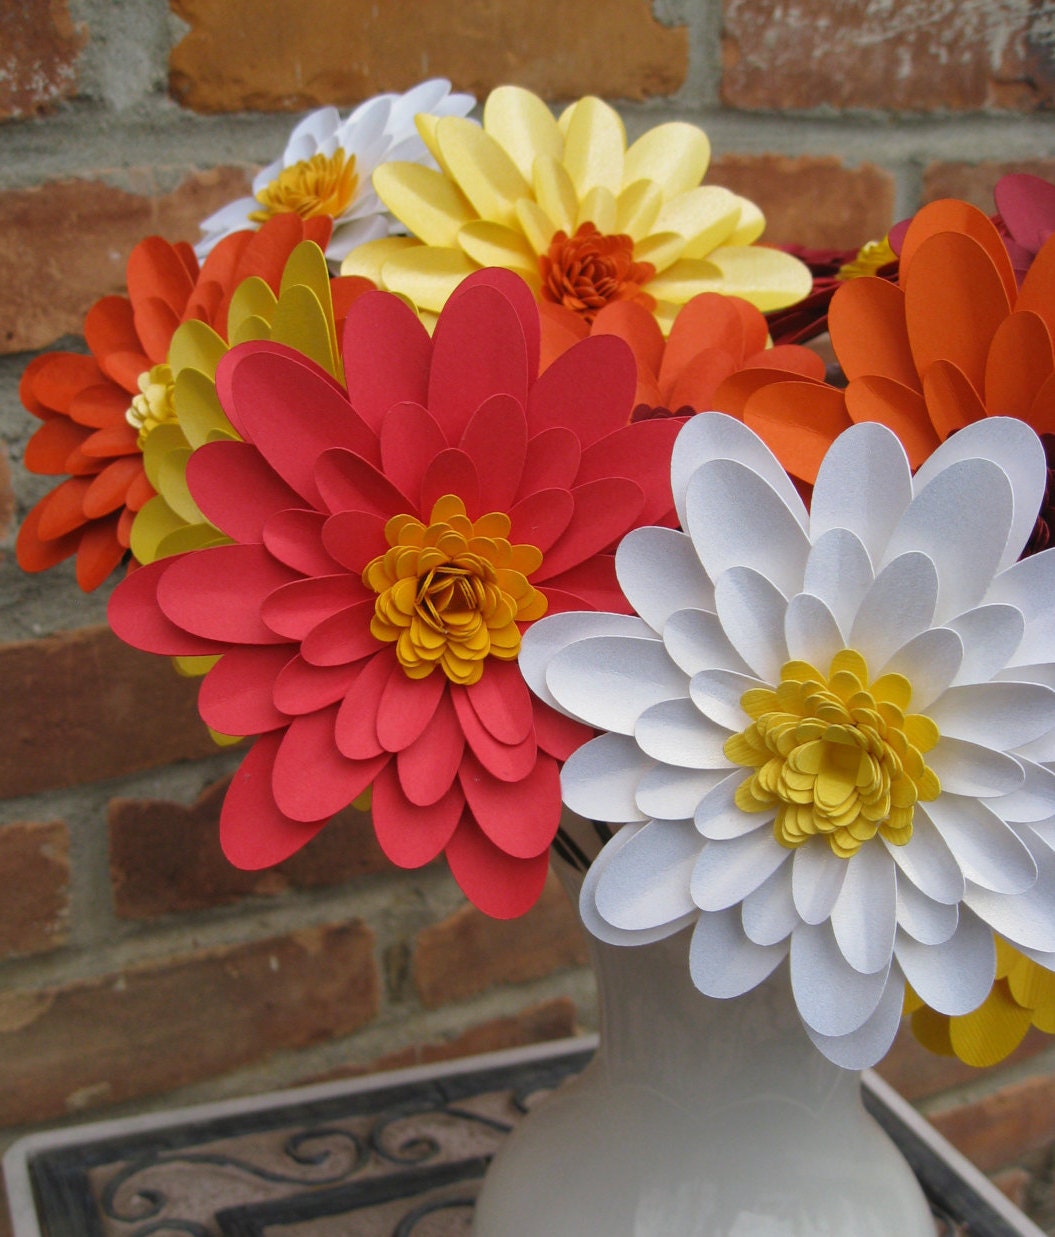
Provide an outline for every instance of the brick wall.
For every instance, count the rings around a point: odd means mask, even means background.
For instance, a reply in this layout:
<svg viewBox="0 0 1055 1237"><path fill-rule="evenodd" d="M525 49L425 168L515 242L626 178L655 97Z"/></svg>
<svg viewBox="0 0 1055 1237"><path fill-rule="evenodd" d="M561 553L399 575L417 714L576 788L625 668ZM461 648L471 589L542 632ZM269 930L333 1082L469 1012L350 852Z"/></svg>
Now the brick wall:
<svg viewBox="0 0 1055 1237"><path fill-rule="evenodd" d="M385 867L364 818L351 810L297 857L271 872L243 874L226 867L215 840L219 797L236 756L215 749L194 718L193 687L162 663L124 649L105 631L105 589L85 597L65 566L35 578L21 575L11 554L16 523L47 485L19 467L32 422L18 404L18 376L33 350L70 346L92 301L121 287L128 250L148 232L195 240L198 220L243 190L254 169L279 153L296 111L325 103L345 104L437 74L482 97L495 84L516 81L554 101L596 92L618 103L632 135L666 118L688 118L706 127L717 155L709 179L749 195L767 211L769 240L848 247L874 237L926 199L953 193L990 208L992 184L1009 167L1055 175L1055 36L1046 7L1028 0L909 0L895 6L860 0L479 0L372 3L367 0L270 0L266 22L255 0L30 0L0 7L0 812L0 1144L41 1125L189 1102L570 1033L592 1017L582 938L556 886L524 921L496 926L466 905L440 866L405 875ZM885 1070L976 1161L1022 1195L1038 1194L1055 1128L1055 1052L1037 1037L1002 1068L980 1076L900 1042Z"/></svg>

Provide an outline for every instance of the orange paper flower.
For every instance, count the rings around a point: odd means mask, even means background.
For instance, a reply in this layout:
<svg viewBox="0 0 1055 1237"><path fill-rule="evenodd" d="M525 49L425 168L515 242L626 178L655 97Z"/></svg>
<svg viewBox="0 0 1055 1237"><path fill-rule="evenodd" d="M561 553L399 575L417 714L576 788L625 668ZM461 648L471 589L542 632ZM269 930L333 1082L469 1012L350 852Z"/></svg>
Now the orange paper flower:
<svg viewBox="0 0 1055 1237"><path fill-rule="evenodd" d="M25 408L43 422L27 444L24 463L31 472L65 478L32 508L19 531L16 547L17 561L25 571L41 572L76 554L77 582L85 592L100 586L127 553L133 516L155 493L143 469L142 445L153 428L174 416L167 356L173 333L183 320L199 318L224 333L230 296L244 278L256 274L275 289L292 246L309 237L325 247L333 222L323 217L303 222L294 216L280 216L259 231L233 234L219 244L200 269L191 247L150 236L135 247L126 266L127 296L106 296L96 303L85 317L84 332L90 355L67 352L48 353L29 362L19 390Z"/></svg>

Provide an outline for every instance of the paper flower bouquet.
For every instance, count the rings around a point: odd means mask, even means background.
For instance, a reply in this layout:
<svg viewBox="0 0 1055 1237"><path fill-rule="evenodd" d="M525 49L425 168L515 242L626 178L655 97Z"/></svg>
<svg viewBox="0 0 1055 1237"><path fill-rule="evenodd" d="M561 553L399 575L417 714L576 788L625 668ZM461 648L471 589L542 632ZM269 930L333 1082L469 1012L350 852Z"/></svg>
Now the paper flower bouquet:
<svg viewBox="0 0 1055 1237"><path fill-rule="evenodd" d="M759 243L765 222L754 204L705 180L710 146L694 125L662 124L628 146L619 116L599 99L582 99L557 116L527 91L501 87L470 120L471 100L435 82L366 103L345 121L330 109L305 119L247 198L207 219L198 249L148 238L131 254L127 297L104 297L84 322L89 354L48 353L26 368L22 400L42 423L26 449L26 467L62 478L22 524L18 561L35 572L75 555L79 584L90 590L128 561L109 608L116 633L201 678L200 713L220 741L252 740L222 808L221 841L232 863L258 869L289 857L350 802L369 803L379 843L395 865L413 869L443 853L465 895L492 916L518 916L538 899L553 847L583 860L582 919L601 943L645 947L670 938L696 995L738 1001L782 975L814 1055L855 1071L882 1058L905 1012L925 1045L980 1065L1002 1059L1032 1026L1055 1033L1055 557L1050 549L1050 454L1055 425L1055 189L1027 177L1003 182L997 222L962 202L938 202L837 270ZM588 853L561 801L607 843ZM805 342L827 327L837 374Z"/></svg>

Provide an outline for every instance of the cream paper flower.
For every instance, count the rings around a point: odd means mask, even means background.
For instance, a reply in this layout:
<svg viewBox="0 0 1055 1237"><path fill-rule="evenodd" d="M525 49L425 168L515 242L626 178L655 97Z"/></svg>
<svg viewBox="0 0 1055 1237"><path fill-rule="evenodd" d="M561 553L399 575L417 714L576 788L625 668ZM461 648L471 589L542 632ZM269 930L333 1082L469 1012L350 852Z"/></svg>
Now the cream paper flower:
<svg viewBox="0 0 1055 1237"><path fill-rule="evenodd" d="M1055 970L1055 774L1046 766L1055 756L1055 550L1018 561L1044 492L1045 463L1040 441L1023 423L996 417L968 426L944 443L913 477L896 436L878 424L858 424L837 438L822 463L809 512L775 457L743 423L717 413L692 418L675 443L671 478L682 531L645 527L627 535L616 554L620 584L639 616L569 613L542 620L526 634L520 658L526 679L542 700L605 732L570 757L562 773L565 803L588 818L623 824L587 874L580 907L589 930L609 943L647 943L693 925L688 960L696 987L711 997L732 998L754 988L788 958L792 991L807 1033L826 1057L850 1069L871 1066L889 1047L901 1017L906 983L933 1009L952 1016L973 1010L988 996L995 974L995 934Z"/></svg>
<svg viewBox="0 0 1055 1237"><path fill-rule="evenodd" d="M373 189L371 178L378 165L392 159L435 166L415 126L417 114L465 117L475 104L474 96L450 92L450 82L439 78L423 82L404 94L383 94L365 101L343 120L335 107L326 107L308 114L294 127L282 156L263 169L253 180L253 196L232 201L200 224L205 235L195 248L200 259L210 252L217 242L231 232L255 228L276 213L293 212L304 218L326 213L334 219L334 231L325 255L335 268L355 246L387 236L394 228L391 217Z"/></svg>

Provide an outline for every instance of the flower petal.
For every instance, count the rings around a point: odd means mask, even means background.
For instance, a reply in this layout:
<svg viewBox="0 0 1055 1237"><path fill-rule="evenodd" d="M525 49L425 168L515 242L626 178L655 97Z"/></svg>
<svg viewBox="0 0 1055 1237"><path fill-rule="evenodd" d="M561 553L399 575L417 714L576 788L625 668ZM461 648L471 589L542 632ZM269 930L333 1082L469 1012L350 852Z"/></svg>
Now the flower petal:
<svg viewBox="0 0 1055 1237"><path fill-rule="evenodd" d="M689 891L690 875L701 844L699 836L689 822L648 822L609 861L596 887L594 904L598 914L612 927L635 932L659 927L691 911L694 906Z"/></svg>
<svg viewBox="0 0 1055 1237"><path fill-rule="evenodd" d="M726 910L701 914L693 931L690 949L690 971L694 984L704 995L714 998L734 998L752 990L766 979L784 959L789 947L787 941L765 946L757 944L745 934L736 908L731 907Z"/></svg>
<svg viewBox="0 0 1055 1237"><path fill-rule="evenodd" d="M558 707L588 724L627 735L632 734L639 716L652 705L661 701L687 697L688 683L684 676L670 660L661 641L611 635L600 635L582 639L556 653L548 662L545 672L545 682Z"/></svg>
<svg viewBox="0 0 1055 1237"><path fill-rule="evenodd" d="M803 923L820 924L829 918L842 890L850 868L850 861L835 855L826 839L816 837L793 851L791 891L796 912Z"/></svg>
<svg viewBox="0 0 1055 1237"><path fill-rule="evenodd" d="M964 907L955 933L945 943L925 946L904 933L898 933L895 949L897 960L909 984L924 1003L940 1013L953 1016L969 1013L983 1002L993 984L996 970L996 956L992 930L983 920Z"/></svg>
<svg viewBox="0 0 1055 1237"><path fill-rule="evenodd" d="M844 861L848 871L831 913L831 924L838 945L844 957L857 972L869 974L888 967L892 953L895 935L897 901L895 864L882 846L867 843L851 859Z"/></svg>
<svg viewBox="0 0 1055 1237"><path fill-rule="evenodd" d="M636 791L643 775L654 767L654 762L644 756L633 738L616 734L602 734L581 747L570 756L563 767L561 775L562 794L567 807L585 817L620 823L647 820L648 816L636 804Z"/></svg>
<svg viewBox="0 0 1055 1237"><path fill-rule="evenodd" d="M620 585L633 607L657 633L662 633L667 619L676 612L689 608L707 609L713 606L713 589L696 555L691 538L678 530L656 527L640 527L629 532L620 543L615 556L616 571Z"/></svg>
<svg viewBox="0 0 1055 1237"><path fill-rule="evenodd" d="M701 910L710 911L723 910L741 901L756 889L791 857L791 852L777 843L770 830L757 829L746 835L725 841L708 841L701 852L693 873L691 885L693 899Z"/></svg>
<svg viewBox="0 0 1055 1237"><path fill-rule="evenodd" d="M781 667L789 659L784 632L784 618L788 601L772 583L747 567L732 567L721 576L715 587L715 603L723 629L736 650L759 679L772 683L779 682Z"/></svg>
<svg viewBox="0 0 1055 1237"><path fill-rule="evenodd" d="M841 1037L859 1029L875 1012L881 1001L889 979L889 964L871 973L860 973L847 962L838 946L831 923L817 925L801 924L792 934L790 952L790 974L793 993L799 1013L808 1028L824 1036Z"/></svg>
<svg viewBox="0 0 1055 1237"><path fill-rule="evenodd" d="M933 561L924 553L908 552L896 558L880 571L861 603L849 634L849 644L862 653L870 667L885 663L899 648L931 625L938 594L938 577Z"/></svg>

